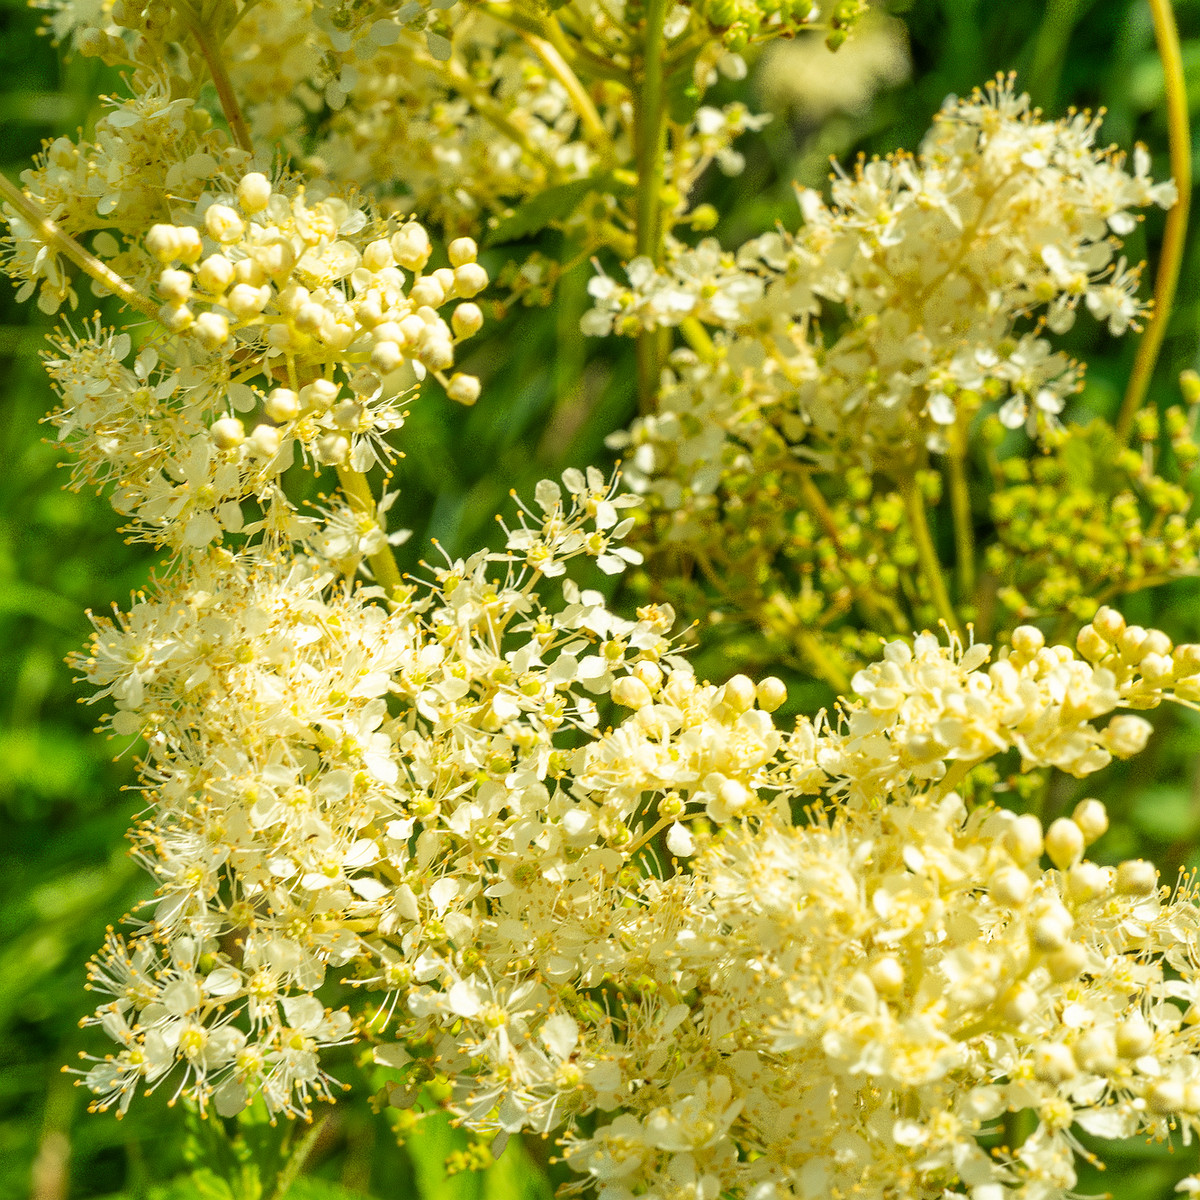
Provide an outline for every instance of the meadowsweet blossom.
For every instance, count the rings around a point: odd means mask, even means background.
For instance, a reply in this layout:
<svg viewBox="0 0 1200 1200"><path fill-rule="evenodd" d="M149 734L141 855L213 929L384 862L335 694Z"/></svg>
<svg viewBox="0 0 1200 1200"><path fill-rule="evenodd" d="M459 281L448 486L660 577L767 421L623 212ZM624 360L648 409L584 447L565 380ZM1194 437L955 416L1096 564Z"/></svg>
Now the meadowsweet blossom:
<svg viewBox="0 0 1200 1200"><path fill-rule="evenodd" d="M696 412L727 435L757 442L780 436L793 447L834 441L860 457L904 452L915 442L943 450L947 428L970 416L984 400L999 401L1000 419L1010 426L1051 427L1079 382L1078 368L1042 334L1069 330L1081 303L1118 335L1146 311L1137 297L1138 273L1115 254L1120 239L1136 227L1136 209L1174 203L1174 184L1150 181L1148 154L1138 147L1130 170L1123 156L1095 148L1099 121L1082 114L1054 123L1042 119L1009 79L963 100L948 100L917 154L872 161L834 179L832 208L811 190L799 194L805 223L796 235L767 234L728 254L712 239L692 249L676 244L662 271L641 257L628 263L628 286L602 274L589 284L595 305L582 319L585 334L630 333L697 319L720 330L712 363L668 381L663 401L669 412ZM669 442L648 467L655 476L672 474ZM632 433L647 448L655 443L652 429ZM756 375L753 389L741 380L747 369Z"/></svg>

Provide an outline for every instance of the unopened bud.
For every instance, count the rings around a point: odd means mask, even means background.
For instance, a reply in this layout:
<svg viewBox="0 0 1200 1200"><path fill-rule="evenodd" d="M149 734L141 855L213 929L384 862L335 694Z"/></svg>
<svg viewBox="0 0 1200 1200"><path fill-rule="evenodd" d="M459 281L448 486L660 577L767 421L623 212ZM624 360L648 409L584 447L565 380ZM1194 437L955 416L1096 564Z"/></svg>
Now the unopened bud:
<svg viewBox="0 0 1200 1200"><path fill-rule="evenodd" d="M220 450L230 450L240 446L245 439L245 431L242 423L237 417L226 417L215 421L210 430L213 441Z"/></svg>
<svg viewBox="0 0 1200 1200"><path fill-rule="evenodd" d="M1045 835L1045 849L1052 862L1061 870L1065 870L1081 858L1085 844L1084 835L1075 822L1067 818L1059 818L1051 824Z"/></svg>
<svg viewBox="0 0 1200 1200"><path fill-rule="evenodd" d="M283 423L296 419L300 414L301 409L299 400L295 392L286 388L276 388L269 394L264 404L264 412L272 420L278 423Z"/></svg>
<svg viewBox="0 0 1200 1200"><path fill-rule="evenodd" d="M1004 835L1003 844L1016 863L1024 864L1035 860L1041 856L1044 844L1041 824L1037 817L1031 814L1024 814L1015 820Z"/></svg>
<svg viewBox="0 0 1200 1200"><path fill-rule="evenodd" d="M1156 892L1158 885L1158 873L1153 864L1144 860L1126 860L1118 865L1115 883L1116 892L1131 896L1147 896Z"/></svg>
<svg viewBox="0 0 1200 1200"><path fill-rule="evenodd" d="M475 261L478 253L478 247L474 240L468 237L463 237L452 240L447 249L449 261L452 267L456 268Z"/></svg>
<svg viewBox="0 0 1200 1200"><path fill-rule="evenodd" d="M238 203L244 213L253 214L266 210L273 190L270 181L263 173L253 172L243 177L237 186Z"/></svg>
<svg viewBox="0 0 1200 1200"><path fill-rule="evenodd" d="M787 689L782 680L774 676L767 676L758 682L755 690L758 707L766 712L775 712L787 700Z"/></svg>
<svg viewBox="0 0 1200 1200"><path fill-rule="evenodd" d="M1092 619L1091 625L1110 645L1115 645L1126 628L1124 617L1117 611L1107 606L1102 606Z"/></svg>
<svg viewBox="0 0 1200 1200"><path fill-rule="evenodd" d="M482 326L484 319L482 311L479 306L471 302L465 302L457 306L454 310L451 317L451 324L456 337L464 338L474 335Z"/></svg>
<svg viewBox="0 0 1200 1200"><path fill-rule="evenodd" d="M481 292L488 286L489 278L485 269L477 263L472 262L456 267L454 273L457 294L468 299Z"/></svg>
<svg viewBox="0 0 1200 1200"><path fill-rule="evenodd" d="M1081 801L1077 804L1073 813L1073 819L1089 845L1098 840L1107 831L1109 823L1106 809L1103 803L1097 799L1089 798Z"/></svg>
<svg viewBox="0 0 1200 1200"><path fill-rule="evenodd" d="M732 712L739 715L747 711L754 705L756 697L755 686L748 676L741 673L730 678L725 684L721 694L721 700Z"/></svg>
<svg viewBox="0 0 1200 1200"><path fill-rule="evenodd" d="M456 373L450 380L446 390L450 399L465 406L471 406L478 400L481 390L480 380L476 376L460 373Z"/></svg>
<svg viewBox="0 0 1200 1200"><path fill-rule="evenodd" d="M652 696L645 683L633 676L623 676L613 681L610 693L613 701L620 706L636 710L644 707L652 702Z"/></svg>
<svg viewBox="0 0 1200 1200"><path fill-rule="evenodd" d="M1154 1042L1153 1032L1143 1017L1139 1013L1118 1024L1116 1032L1116 1050L1122 1058L1133 1059L1144 1056L1152 1049Z"/></svg>
<svg viewBox="0 0 1200 1200"><path fill-rule="evenodd" d="M236 242L243 236L245 228L243 220L233 208L222 204L214 204L206 210L204 217L206 231L217 241L224 244Z"/></svg>
<svg viewBox="0 0 1200 1200"><path fill-rule="evenodd" d="M905 972L899 961L890 954L875 961L868 970L868 976L878 992L885 996L896 996L902 991L905 980Z"/></svg>

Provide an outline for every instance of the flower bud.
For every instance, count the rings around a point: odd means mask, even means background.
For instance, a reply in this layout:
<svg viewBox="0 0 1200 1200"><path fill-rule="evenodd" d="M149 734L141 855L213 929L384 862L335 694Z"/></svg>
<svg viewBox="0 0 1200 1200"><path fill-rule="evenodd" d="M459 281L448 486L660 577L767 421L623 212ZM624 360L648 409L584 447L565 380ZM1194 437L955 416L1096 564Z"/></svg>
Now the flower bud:
<svg viewBox="0 0 1200 1200"><path fill-rule="evenodd" d="M270 289L266 287L255 287L246 283L239 283L232 288L226 300L226 307L237 316L244 319L257 315L263 311L270 298Z"/></svg>
<svg viewBox="0 0 1200 1200"><path fill-rule="evenodd" d="M1136 1014L1118 1025L1116 1032L1116 1051L1122 1058L1135 1059L1145 1055L1152 1049L1154 1042L1153 1032L1140 1014Z"/></svg>
<svg viewBox="0 0 1200 1200"><path fill-rule="evenodd" d="M183 270L168 268L160 273L157 286L160 295L168 302L178 304L186 302L190 296L193 280L191 273Z"/></svg>
<svg viewBox="0 0 1200 1200"><path fill-rule="evenodd" d="M203 243L198 231L189 226L175 228L179 243L178 259L186 265L196 264L203 252Z"/></svg>
<svg viewBox="0 0 1200 1200"><path fill-rule="evenodd" d="M1058 983L1064 983L1075 978L1080 974L1087 962L1087 955L1085 949L1077 943L1069 942L1059 950L1048 956L1044 964L1052 979Z"/></svg>
<svg viewBox="0 0 1200 1200"><path fill-rule="evenodd" d="M420 279L413 285L409 292L409 301L416 306L428 306L435 309L446 302L446 294L436 279L428 276Z"/></svg>
<svg viewBox="0 0 1200 1200"><path fill-rule="evenodd" d="M206 230L211 237L223 244L229 244L238 241L243 236L245 229L244 221L233 208L222 204L214 204L206 210L204 218Z"/></svg>
<svg viewBox="0 0 1200 1200"><path fill-rule="evenodd" d="M755 704L756 694L753 682L745 674L739 674L730 678L723 687L720 700L735 714L739 715L749 710Z"/></svg>
<svg viewBox="0 0 1200 1200"><path fill-rule="evenodd" d="M477 333L482 326L484 319L482 311L479 306L471 302L466 302L458 305L454 310L451 317L451 324L456 337L465 338Z"/></svg>
<svg viewBox="0 0 1200 1200"><path fill-rule="evenodd" d="M450 268L442 267L432 272L429 278L438 284L447 299L453 298L455 291L455 273Z"/></svg>
<svg viewBox="0 0 1200 1200"><path fill-rule="evenodd" d="M1160 1115L1170 1115L1180 1111L1184 1105L1185 1093L1184 1086L1181 1082L1171 1079L1159 1079L1147 1091L1145 1097L1147 1105L1151 1112Z"/></svg>
<svg viewBox="0 0 1200 1200"><path fill-rule="evenodd" d="M1026 814L1017 818L1010 826L1003 838L1003 844L1016 863L1023 864L1034 861L1041 856L1044 847L1041 824L1037 817L1031 814Z"/></svg>
<svg viewBox="0 0 1200 1200"><path fill-rule="evenodd" d="M787 689L782 680L774 676L767 676L758 682L755 689L758 707L765 712L773 713L787 700Z"/></svg>
<svg viewBox="0 0 1200 1200"><path fill-rule="evenodd" d="M411 221L391 236L390 243L396 262L409 270L421 270L428 260L432 250L427 233L421 225Z"/></svg>
<svg viewBox="0 0 1200 1200"><path fill-rule="evenodd" d="M446 390L450 399L465 406L471 406L478 400L481 390L480 380L476 376L460 373L456 373L450 380Z"/></svg>
<svg viewBox="0 0 1200 1200"><path fill-rule="evenodd" d="M1143 627L1134 625L1126 627L1117 640L1116 646L1123 661L1132 665L1137 665L1148 651L1146 646L1147 632Z"/></svg>
<svg viewBox="0 0 1200 1200"><path fill-rule="evenodd" d="M993 900L1006 907L1018 907L1027 901L1032 891L1032 885L1025 872L1015 867L1006 867L994 872L988 883L988 890Z"/></svg>
<svg viewBox="0 0 1200 1200"><path fill-rule="evenodd" d="M1077 1063L1082 1070L1095 1073L1106 1073L1117 1067L1118 1057L1114 1037L1109 1029L1102 1027L1093 1027L1082 1034L1072 1050Z"/></svg>
<svg viewBox="0 0 1200 1200"><path fill-rule="evenodd" d="M468 237L461 237L451 241L447 249L449 261L452 267L456 268L475 261L479 250L474 240Z"/></svg>
<svg viewBox="0 0 1200 1200"><path fill-rule="evenodd" d="M232 282L234 275L234 268L232 263L222 255L210 255L200 265L196 273L196 278L202 290L213 295L222 295Z"/></svg>
<svg viewBox="0 0 1200 1200"><path fill-rule="evenodd" d="M162 263L167 264L179 259L182 247L182 241L178 231L174 226L163 224L153 224L145 237L145 245L148 252Z"/></svg>
<svg viewBox="0 0 1200 1200"><path fill-rule="evenodd" d="M203 312L197 317L193 327L195 332L207 349L215 349L224 344L229 338L229 329L228 322L223 314L212 312Z"/></svg>
<svg viewBox="0 0 1200 1200"><path fill-rule="evenodd" d="M623 707L634 709L641 709L652 702L652 696L645 683L633 676L623 676L614 680L610 692L613 702Z"/></svg>
<svg viewBox="0 0 1200 1200"><path fill-rule="evenodd" d="M1132 896L1147 896L1156 892L1158 885L1158 872L1152 864L1144 860L1126 860L1118 865L1115 883L1116 891L1121 894Z"/></svg>
<svg viewBox="0 0 1200 1200"><path fill-rule="evenodd" d="M1060 905L1056 903L1045 908L1035 916L1030 929L1031 940L1036 948L1043 953L1052 953L1062 949L1067 943L1073 924L1070 914Z"/></svg>
<svg viewBox="0 0 1200 1200"><path fill-rule="evenodd" d="M271 181L260 172L253 172L244 176L237 185L237 197L239 206L246 214L253 214L264 211L267 207L272 193Z"/></svg>
<svg viewBox="0 0 1200 1200"><path fill-rule="evenodd" d="M214 444L221 450L231 450L242 444L245 440L245 431L242 422L237 418L232 416L219 419L212 426L210 431Z"/></svg>
<svg viewBox="0 0 1200 1200"><path fill-rule="evenodd" d="M336 383L322 378L318 378L300 389L298 400L304 411L324 411L331 407L337 399L340 393L340 389Z"/></svg>
<svg viewBox="0 0 1200 1200"><path fill-rule="evenodd" d="M1067 818L1059 818L1051 824L1045 835L1045 849L1052 862L1061 870L1065 870L1080 859L1085 845L1084 835L1075 822Z"/></svg>
<svg viewBox="0 0 1200 1200"><path fill-rule="evenodd" d="M286 388L276 388L269 394L264 404L264 412L272 420L278 423L283 423L296 419L300 414L301 408L299 400L295 392Z"/></svg>
<svg viewBox="0 0 1200 1200"><path fill-rule="evenodd" d="M1045 637L1039 629L1030 625L1022 625L1013 630L1011 641L1012 649L1019 655L1025 658L1033 658L1045 645Z"/></svg>
<svg viewBox="0 0 1200 1200"><path fill-rule="evenodd" d="M1038 994L1025 983L1019 983L1014 985L1005 992L1000 1001L1000 1009L1005 1021L1014 1026L1019 1026L1038 1008L1040 1001Z"/></svg>
<svg viewBox="0 0 1200 1200"><path fill-rule="evenodd" d="M454 276L457 294L466 298L471 298L481 292L488 286L489 278L485 269L477 263L467 263L454 269Z"/></svg>
<svg viewBox="0 0 1200 1200"><path fill-rule="evenodd" d="M399 345L390 341L379 341L372 349L369 362L373 368L385 375L397 370L404 363L404 355Z"/></svg>
<svg viewBox="0 0 1200 1200"><path fill-rule="evenodd" d="M1093 664L1099 661L1109 653L1111 648L1107 642L1093 626L1087 624L1080 631L1076 639L1076 648L1083 659Z"/></svg>
<svg viewBox="0 0 1200 1200"><path fill-rule="evenodd" d="M169 332L179 333L189 328L193 324L194 316L188 305L164 305L158 309L158 319Z"/></svg>
<svg viewBox="0 0 1200 1200"><path fill-rule="evenodd" d="M325 465L339 465L345 462L349 454L350 448L350 441L344 434L331 434L320 437L316 442L315 453L318 460Z"/></svg>
<svg viewBox="0 0 1200 1200"><path fill-rule="evenodd" d="M1107 893L1109 889L1109 874L1104 868L1090 862L1082 862L1071 867L1067 874L1067 887L1072 900L1079 904L1087 903Z"/></svg>
<svg viewBox="0 0 1200 1200"><path fill-rule="evenodd" d="M261 424L256 427L247 440L247 445L253 453L262 458L272 458L277 454L281 443L279 431L270 425Z"/></svg>
<svg viewBox="0 0 1200 1200"><path fill-rule="evenodd" d="M1059 1043L1043 1043L1033 1051L1033 1073L1039 1081L1054 1085L1060 1084L1073 1077L1078 1072L1074 1057L1067 1047Z"/></svg>
<svg viewBox="0 0 1200 1200"><path fill-rule="evenodd" d="M901 964L894 956L888 955L875 961L868 970L868 975L873 985L880 994L889 997L896 996L902 991L905 980L905 973Z"/></svg>
<svg viewBox="0 0 1200 1200"><path fill-rule="evenodd" d="M1107 830L1109 824L1106 809L1102 802L1088 797L1077 804L1073 813L1073 819L1083 835L1086 843L1090 845L1102 837Z"/></svg>
<svg viewBox="0 0 1200 1200"><path fill-rule="evenodd" d="M1110 720L1102 735L1103 744L1115 757L1124 758L1138 753L1145 748L1152 731L1151 725L1143 718L1126 714L1118 714Z"/></svg>
<svg viewBox="0 0 1200 1200"><path fill-rule="evenodd" d="M1115 645L1125 629L1125 620L1119 612L1107 606L1102 606L1096 613L1092 620L1091 625L1110 645Z"/></svg>

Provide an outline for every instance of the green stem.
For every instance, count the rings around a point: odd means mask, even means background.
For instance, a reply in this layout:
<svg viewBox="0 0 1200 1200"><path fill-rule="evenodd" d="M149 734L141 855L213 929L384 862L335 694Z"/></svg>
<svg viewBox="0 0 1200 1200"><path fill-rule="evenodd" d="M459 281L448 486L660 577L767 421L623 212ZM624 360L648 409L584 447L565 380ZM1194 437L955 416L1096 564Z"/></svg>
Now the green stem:
<svg viewBox="0 0 1200 1200"><path fill-rule="evenodd" d="M220 52L219 40L215 43L209 35L201 16L192 5L181 0L176 0L175 6L183 17L208 67L210 76L234 141L239 148L249 153L254 152L250 134Z"/></svg>
<svg viewBox="0 0 1200 1200"><path fill-rule="evenodd" d="M945 460L956 546L956 571L960 601L969 604L974 596L976 584L975 543L969 488L965 470L966 440L961 427L953 431L953 441Z"/></svg>
<svg viewBox="0 0 1200 1200"><path fill-rule="evenodd" d="M611 157L612 143L594 102L558 47L540 36L522 30L522 37L541 59L567 92L581 122L587 139L601 151L606 158Z"/></svg>
<svg viewBox="0 0 1200 1200"><path fill-rule="evenodd" d="M666 43L664 28L669 0L647 0L640 60L640 85L634 88L634 130L638 182L636 202L636 253L650 259L656 267L662 264L664 238L662 212L666 127L664 62ZM643 412L651 410L657 393L662 365L668 340L661 335L666 331L644 330L638 337L637 353L639 406Z"/></svg>
<svg viewBox="0 0 1200 1200"><path fill-rule="evenodd" d="M917 552L922 574L929 590L931 599L941 618L952 631L962 636L962 629L950 599L939 558L929 529L924 500L913 479L904 479L898 483L904 502L909 527Z"/></svg>
<svg viewBox="0 0 1200 1200"><path fill-rule="evenodd" d="M13 207L24 221L31 225L46 246L70 260L88 275L131 307L141 312L153 320L158 320L158 309L152 300L138 292L100 260L90 253L72 237L61 230L36 201L24 194L4 176L0 174L0 196Z"/></svg>
<svg viewBox="0 0 1200 1200"><path fill-rule="evenodd" d="M365 475L347 466L338 466L337 471L340 482L351 503L373 517L377 510L375 499ZM385 546L383 550L369 556L368 561L377 581L384 589L389 597L394 597L404 582L390 547Z"/></svg>
<svg viewBox="0 0 1200 1200"><path fill-rule="evenodd" d="M1154 311L1140 343L1116 424L1116 431L1123 440L1128 438L1137 412L1145 398L1167 328L1185 249L1185 237L1191 197L1191 145L1187 91L1178 33L1170 0L1149 0L1159 54L1164 68L1171 173L1178 188L1178 200L1167 216L1154 295Z"/></svg>
<svg viewBox="0 0 1200 1200"><path fill-rule="evenodd" d="M330 1115L326 1113L314 1122L299 1140L277 1178L271 1194L271 1200L282 1200L300 1175Z"/></svg>

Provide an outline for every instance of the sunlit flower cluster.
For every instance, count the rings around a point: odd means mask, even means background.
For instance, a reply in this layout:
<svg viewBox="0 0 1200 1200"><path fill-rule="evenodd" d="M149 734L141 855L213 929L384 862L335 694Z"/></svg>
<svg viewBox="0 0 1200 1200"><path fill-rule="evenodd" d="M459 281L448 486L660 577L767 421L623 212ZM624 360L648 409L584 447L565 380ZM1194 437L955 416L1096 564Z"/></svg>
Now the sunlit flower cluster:
<svg viewBox="0 0 1200 1200"><path fill-rule="evenodd" d="M833 439L857 456L924 443L944 450L947 428L970 417L984 400L1001 400L1000 419L1012 427L1051 425L1078 384L1078 369L1042 335L1042 326L1058 334L1069 328L1081 303L1115 335L1134 325L1145 310L1136 295L1138 272L1117 256L1118 240L1136 228L1136 208L1173 203L1173 183L1152 184L1145 150L1135 150L1132 173L1121 155L1095 149L1099 122L1085 114L1055 123L1042 120L1009 79L943 109L918 154L868 162L834 180L832 208L811 190L799 194L805 222L797 235L766 234L730 255L712 239L691 250L679 245L663 271L642 257L627 266L628 286L602 274L589 285L595 304L582 321L585 334L630 333L694 319L727 332L717 340L712 362L679 393L670 411L712 410L711 393L725 391L729 434L746 439L745 422L768 422L790 444ZM647 468L656 475L672 475L670 442L656 456L646 449ZM763 382L741 402L741 375L749 368ZM655 435L649 427L632 435L651 447Z"/></svg>

